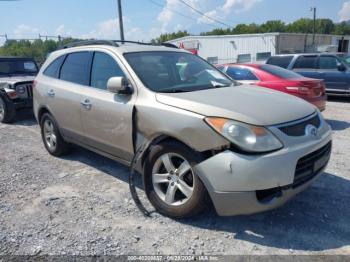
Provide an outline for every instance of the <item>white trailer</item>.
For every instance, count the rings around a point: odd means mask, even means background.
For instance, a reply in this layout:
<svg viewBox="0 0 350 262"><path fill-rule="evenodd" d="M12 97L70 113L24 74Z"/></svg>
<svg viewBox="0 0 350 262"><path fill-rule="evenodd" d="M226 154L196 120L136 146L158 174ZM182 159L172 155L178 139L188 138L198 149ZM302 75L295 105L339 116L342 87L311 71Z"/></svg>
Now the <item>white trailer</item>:
<svg viewBox="0 0 350 262"><path fill-rule="evenodd" d="M193 51L205 59L214 64L231 63L237 63L255 62L262 63L268 59L271 55L287 53L298 53L311 52L319 50L334 50L349 53L349 44L350 36L320 35L315 35L315 48L313 45L313 38L312 34L271 33L264 34L223 35L205 36L188 36L170 41L169 42L186 49Z"/></svg>

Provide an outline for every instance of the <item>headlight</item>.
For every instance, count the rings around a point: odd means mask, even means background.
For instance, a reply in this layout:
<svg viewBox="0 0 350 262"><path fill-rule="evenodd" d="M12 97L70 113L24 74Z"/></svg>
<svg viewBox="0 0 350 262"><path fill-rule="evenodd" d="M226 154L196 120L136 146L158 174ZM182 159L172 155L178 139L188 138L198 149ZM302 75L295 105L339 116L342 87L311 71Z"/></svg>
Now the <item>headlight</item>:
<svg viewBox="0 0 350 262"><path fill-rule="evenodd" d="M270 131L263 127L255 126L231 120L222 118L217 118L209 117L205 119L206 123L223 136L241 149L245 151L252 152L259 152L259 153L272 151L280 149L284 146Z"/></svg>
<svg viewBox="0 0 350 262"><path fill-rule="evenodd" d="M23 95L26 91L24 86L18 86L16 90L17 93L22 95L22 93Z"/></svg>

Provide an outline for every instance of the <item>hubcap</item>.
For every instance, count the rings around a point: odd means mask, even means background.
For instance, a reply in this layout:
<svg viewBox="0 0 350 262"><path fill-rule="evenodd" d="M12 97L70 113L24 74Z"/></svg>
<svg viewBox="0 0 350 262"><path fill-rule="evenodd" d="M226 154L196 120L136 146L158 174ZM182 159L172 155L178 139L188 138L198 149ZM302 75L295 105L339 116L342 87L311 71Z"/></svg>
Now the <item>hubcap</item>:
<svg viewBox="0 0 350 262"><path fill-rule="evenodd" d="M56 147L57 143L57 139L56 135L54 131L54 127L52 121L48 119L46 119L44 123L44 136L46 144L51 150L54 150Z"/></svg>
<svg viewBox="0 0 350 262"><path fill-rule="evenodd" d="M192 169L188 161L181 156L177 154L173 153L168 153L159 157L155 163L152 172L152 181L155 191L159 198L169 205L176 206L182 205L188 201L192 196L194 188L194 174Z"/></svg>
<svg viewBox="0 0 350 262"><path fill-rule="evenodd" d="M4 103L0 97L0 119L1 121L4 117L5 112Z"/></svg>

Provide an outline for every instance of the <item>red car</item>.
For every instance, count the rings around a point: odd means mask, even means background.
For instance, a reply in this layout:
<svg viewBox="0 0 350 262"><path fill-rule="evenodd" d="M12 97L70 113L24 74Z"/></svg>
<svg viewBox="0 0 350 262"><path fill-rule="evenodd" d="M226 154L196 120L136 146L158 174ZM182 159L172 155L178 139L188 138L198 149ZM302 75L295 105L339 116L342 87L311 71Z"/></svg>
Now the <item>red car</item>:
<svg viewBox="0 0 350 262"><path fill-rule="evenodd" d="M218 65L217 67L235 80L242 83L255 85L281 91L299 97L313 104L321 111L325 111L327 97L325 91L325 85L323 80L308 78L294 72L275 66L264 64L226 64L224 65Z"/></svg>

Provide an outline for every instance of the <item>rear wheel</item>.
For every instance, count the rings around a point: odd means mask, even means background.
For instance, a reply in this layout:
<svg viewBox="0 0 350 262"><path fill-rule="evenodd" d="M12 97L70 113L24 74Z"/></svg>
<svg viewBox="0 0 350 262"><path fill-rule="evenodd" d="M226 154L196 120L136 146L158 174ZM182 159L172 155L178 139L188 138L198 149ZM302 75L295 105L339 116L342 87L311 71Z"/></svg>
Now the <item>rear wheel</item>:
<svg viewBox="0 0 350 262"><path fill-rule="evenodd" d="M145 181L146 191L151 202L159 212L167 216L177 218L182 218L192 216L197 214L203 210L205 206L206 190L203 184L199 178L194 172L192 167L200 162L201 157L195 152L189 148L179 143L173 142L168 142L153 147L145 164Z"/></svg>
<svg viewBox="0 0 350 262"><path fill-rule="evenodd" d="M10 101L9 101L4 97L0 95L0 122L3 123L10 123L14 120L16 112L12 105Z"/></svg>
<svg viewBox="0 0 350 262"><path fill-rule="evenodd" d="M45 147L50 154L54 156L60 156L67 152L68 148L68 145L64 140L60 134L57 123L56 122L50 114L47 113L42 116L41 121L41 129L42 139L44 143Z"/></svg>

